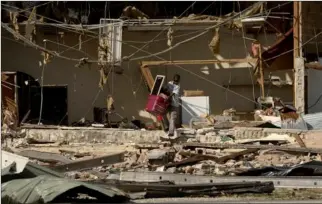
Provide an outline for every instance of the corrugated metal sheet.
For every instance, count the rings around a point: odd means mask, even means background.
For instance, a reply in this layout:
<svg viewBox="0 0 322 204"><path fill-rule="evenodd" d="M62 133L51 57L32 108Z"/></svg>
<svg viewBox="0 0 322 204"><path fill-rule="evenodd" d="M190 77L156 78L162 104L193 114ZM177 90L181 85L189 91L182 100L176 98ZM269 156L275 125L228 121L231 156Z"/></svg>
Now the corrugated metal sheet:
<svg viewBox="0 0 322 204"><path fill-rule="evenodd" d="M309 131L311 129L318 130L322 130L322 112L318 112L320 113L307 114L303 116L304 121L307 123Z"/></svg>
<svg viewBox="0 0 322 204"><path fill-rule="evenodd" d="M68 202L68 198L78 194L86 194L90 197L97 198L96 202L99 203L119 203L128 203L130 197L123 191L113 187L107 186L102 187L95 185L83 182L61 178L57 178L50 176L46 175L42 175L34 178L22 179L17 179L6 182L1 184L1 201L5 203L17 204L38 203L50 203L54 201L58 198L63 201L62 203ZM75 204L86 200L77 198Z"/></svg>
<svg viewBox="0 0 322 204"><path fill-rule="evenodd" d="M295 123L289 124L285 124L285 121L282 126L280 120L271 123L274 125L278 127L280 127L284 129L288 128L289 129L306 129L305 126L306 126L308 130L322 130L322 112L318 112L320 113L307 114L303 116ZM305 121L306 125L303 125L301 118Z"/></svg>

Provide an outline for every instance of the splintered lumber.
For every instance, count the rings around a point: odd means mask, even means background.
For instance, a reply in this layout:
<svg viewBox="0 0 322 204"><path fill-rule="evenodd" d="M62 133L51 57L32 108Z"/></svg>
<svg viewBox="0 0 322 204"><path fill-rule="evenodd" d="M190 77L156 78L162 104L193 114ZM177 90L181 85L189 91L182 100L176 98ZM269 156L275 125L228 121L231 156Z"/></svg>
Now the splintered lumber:
<svg viewBox="0 0 322 204"><path fill-rule="evenodd" d="M289 152L301 153L305 153L322 154L322 149L312 148L294 147L290 147L271 145L254 145L234 144L213 144L193 143L185 143L184 145L183 143L183 148L188 149L202 148L217 149L261 149L259 150L269 149L282 151Z"/></svg>
<svg viewBox="0 0 322 204"><path fill-rule="evenodd" d="M91 159L84 159L75 161L54 167L53 169L61 172L78 171L92 168L100 166L104 166L124 161L124 152L120 152L122 153L111 154L100 157L98 157Z"/></svg>
<svg viewBox="0 0 322 204"><path fill-rule="evenodd" d="M144 66L149 66L168 65L192 65L199 64L197 65L206 64L225 63L256 63L258 59L256 58L245 58L243 59L226 59L218 60L214 59L208 60L184 60L166 61L142 61L141 65L142 64Z"/></svg>
<svg viewBox="0 0 322 204"><path fill-rule="evenodd" d="M215 156L216 155L206 154L200 154L183 151L180 151L179 153L180 155L188 157L188 156L193 157L199 157L199 159L204 160L212 160L218 163L222 163L228 161L226 160L234 159L237 157L247 154L249 154L257 151L260 149L246 149L237 152L231 153L231 154L219 157Z"/></svg>

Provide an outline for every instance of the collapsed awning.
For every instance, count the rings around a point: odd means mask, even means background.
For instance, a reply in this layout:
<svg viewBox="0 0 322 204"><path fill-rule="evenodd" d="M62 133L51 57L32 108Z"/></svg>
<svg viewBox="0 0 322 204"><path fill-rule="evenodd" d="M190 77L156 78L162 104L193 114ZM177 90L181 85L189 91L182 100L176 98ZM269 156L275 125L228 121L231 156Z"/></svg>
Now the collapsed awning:
<svg viewBox="0 0 322 204"><path fill-rule="evenodd" d="M34 178L12 180L8 182L1 184L2 193L1 197L1 201L5 203L19 204L36 203L45 203L56 202L60 203L67 202L79 202L90 199L95 199L95 202L100 203L121 203L128 202L129 198L126 193L116 188L106 186L103 188L99 186L83 182L61 178L54 177L46 175L42 175ZM79 197L79 194L84 194L83 198Z"/></svg>
<svg viewBox="0 0 322 204"><path fill-rule="evenodd" d="M262 58L264 62L263 65L264 65L266 69L275 70L284 70L293 69L293 28L291 28L282 38L277 41L268 49L262 53Z"/></svg>

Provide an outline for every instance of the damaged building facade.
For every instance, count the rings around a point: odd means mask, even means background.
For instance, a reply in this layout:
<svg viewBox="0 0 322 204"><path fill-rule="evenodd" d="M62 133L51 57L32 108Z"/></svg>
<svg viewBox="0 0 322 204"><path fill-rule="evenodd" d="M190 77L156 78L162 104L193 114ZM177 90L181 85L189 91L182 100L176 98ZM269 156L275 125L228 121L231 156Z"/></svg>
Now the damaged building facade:
<svg viewBox="0 0 322 204"><path fill-rule="evenodd" d="M279 203L322 203L322 115L319 89L321 67L319 54L321 29L319 27L321 2L235 2L231 4L217 2L186 2L181 10L170 3L163 13L159 10L165 5L159 2L136 2L132 5L128 2L92 2L70 4L63 2L49 2L5 3L1 5L7 13L7 20L2 20L2 73L1 77L2 103L1 201L5 203L140 203L147 202L168 203L174 198L173 202L246 203ZM167 106L168 90L163 86L176 74L181 74L180 118L182 126L175 128L175 135L167 134L163 119Z"/></svg>
<svg viewBox="0 0 322 204"><path fill-rule="evenodd" d="M183 90L204 90L204 95L209 96L209 111L214 114L221 114L225 109L234 108L242 119L253 118L254 100L261 95L261 90L254 73L256 62L252 50L252 45L255 39L262 45L262 52L266 51L280 38L276 33L275 29L277 25L283 25L278 28L286 33L291 27L291 23L281 23L270 26L265 18L243 18L238 29L227 26L222 26L218 29L212 29L201 36L192 40L186 40L219 22L217 18L211 17L200 20L192 15L179 19L175 24L173 19L155 20L149 18L149 21L135 20L122 21L118 20L102 20L101 24L86 26L87 30L83 32L80 26L62 30L60 26L38 25L35 37L35 43L55 53L46 63L40 50L21 41L15 41L12 34L2 27L2 50L6 50L2 55L2 71L25 73L30 79L21 83L21 87L31 86L38 83L38 91L43 81L43 89L42 120L48 120L55 115L56 120L49 123L67 125L84 118L88 120L93 120L93 107L105 108L108 96L113 96L115 113L110 116L115 120L125 117L131 120L136 119L147 121L155 118L143 110L149 93L148 82L140 70L140 66L143 61L151 61L218 60L218 63L197 62L179 65L183 68L170 64L154 66L150 68L153 76L160 75L165 75L169 81L175 73L180 74L182 79L181 86ZM289 70L281 70L265 71L264 76L266 95L282 97L285 102L293 105L293 94L292 90L293 80L292 63L285 62L281 65ZM111 71L110 75L105 79L107 83L101 90L99 86L100 81L99 54L98 50L99 44L98 33L102 36L108 23L113 23L113 31L109 38L109 42L113 47L112 60L124 59L112 69L106 69L105 74ZM39 109L30 107L32 103L40 105L39 90L36 95L31 95L26 103L30 104L21 114L20 121L30 108L34 114L27 119L37 121ZM20 35L25 36L25 25L20 25ZM15 53L19 60L12 59L11 53ZM211 47L214 43L219 45L217 50ZM152 55L159 52L164 52L156 56ZM86 59L91 62L86 64ZM272 84L272 80L278 81ZM125 59L130 56L130 60Z"/></svg>

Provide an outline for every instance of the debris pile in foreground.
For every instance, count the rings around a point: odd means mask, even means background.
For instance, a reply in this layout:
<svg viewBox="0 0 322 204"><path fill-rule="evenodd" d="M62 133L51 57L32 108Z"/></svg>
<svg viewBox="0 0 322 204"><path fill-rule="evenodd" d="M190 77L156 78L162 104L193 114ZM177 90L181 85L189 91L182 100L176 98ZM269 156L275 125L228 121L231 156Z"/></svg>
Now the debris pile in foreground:
<svg viewBox="0 0 322 204"><path fill-rule="evenodd" d="M321 176L322 164L321 159L322 149L314 149L303 146L303 142L300 138L291 136L287 134L270 134L266 137L253 139L235 139L234 135L228 134L230 130L225 130L225 134L219 134L212 128L205 128L195 131L200 135L207 135L214 138L212 143L201 143L196 137L184 140L180 137L173 139L165 138L157 144L132 144L119 149L99 144L84 144L80 146L76 146L71 143L67 144L60 144L49 142L41 142L28 139L27 144L19 148L6 148L13 153L5 152L7 162L2 165L2 178L3 200L18 203L24 203L21 197L13 198L14 189L21 189L17 195L22 195L28 192L32 195L39 194L35 197L46 203L54 201L69 202L81 199L95 199L98 203L108 197L111 202L127 202L131 199L144 198L176 197L209 196L213 197L222 195L250 193L272 193L274 189L294 185L285 180L274 180L272 176L276 177L283 176ZM41 192L33 192L37 185L50 185L52 198ZM54 187L56 182L65 185L65 190ZM20 188L24 182L31 184ZM305 187L309 186L310 181L306 182ZM88 151L83 148L89 146ZM36 198L27 198L31 201ZM283 185L277 186L281 181ZM81 197L85 192L86 196ZM89 196L86 192L91 192ZM21 164L22 159L25 163Z"/></svg>

